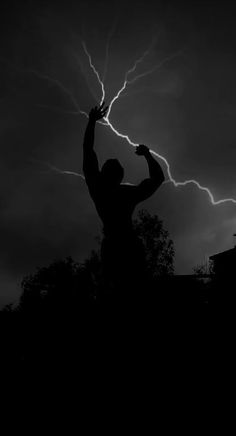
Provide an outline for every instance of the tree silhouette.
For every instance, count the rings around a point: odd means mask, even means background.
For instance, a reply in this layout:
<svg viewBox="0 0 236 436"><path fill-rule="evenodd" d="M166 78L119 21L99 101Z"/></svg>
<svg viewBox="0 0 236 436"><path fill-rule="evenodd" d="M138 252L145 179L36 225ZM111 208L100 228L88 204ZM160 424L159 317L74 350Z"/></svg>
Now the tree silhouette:
<svg viewBox="0 0 236 436"><path fill-rule="evenodd" d="M103 285L102 263L99 249L92 251L88 259L85 260L83 264L78 263L69 257L64 260L55 261L47 267L39 268L36 273L25 277L22 282L22 288L23 292L20 301L19 309L25 311L33 313L65 313L65 311L73 311L82 305L93 302ZM157 215L151 215L145 210L141 210L138 214L137 218L134 222L134 227L135 231L142 241L144 245L146 257L148 275L151 280L161 276L172 275L174 271L174 250L173 241L170 239L168 231L164 229L163 222L159 219ZM101 240L98 237L99 245Z"/></svg>
<svg viewBox="0 0 236 436"><path fill-rule="evenodd" d="M141 210L138 214L138 218L134 222L134 228L140 238L142 239L145 249L147 268L150 277L155 278L166 275L172 275L174 272L174 245L172 240L170 239L168 231L163 227L163 223L157 215L152 215L146 210Z"/></svg>
<svg viewBox="0 0 236 436"><path fill-rule="evenodd" d="M173 241L171 239L168 231L164 228L162 219L161 221L157 215L151 215L147 210L143 209L138 212L137 218L133 222L134 229L138 237L141 239L144 246L148 277L152 280L162 276L173 275L174 271L174 254L175 254ZM92 280L97 285L102 283L102 267L100 254L99 250L93 250L89 258L85 261L84 265ZM101 245L102 238L97 238L99 245Z"/></svg>
<svg viewBox="0 0 236 436"><path fill-rule="evenodd" d="M213 276L214 274L214 263L210 260L208 260L203 263L196 265L193 269L193 271L194 275L198 276L202 276L206 275Z"/></svg>
<svg viewBox="0 0 236 436"><path fill-rule="evenodd" d="M24 278L21 285L23 292L20 300L19 309L27 312L36 313L44 312L44 314L48 312L61 313L59 312L73 311L77 305L86 303L93 297L93 283L88 272L86 267L76 262L71 257L65 258L67 259L55 261L47 267L38 268L37 272Z"/></svg>

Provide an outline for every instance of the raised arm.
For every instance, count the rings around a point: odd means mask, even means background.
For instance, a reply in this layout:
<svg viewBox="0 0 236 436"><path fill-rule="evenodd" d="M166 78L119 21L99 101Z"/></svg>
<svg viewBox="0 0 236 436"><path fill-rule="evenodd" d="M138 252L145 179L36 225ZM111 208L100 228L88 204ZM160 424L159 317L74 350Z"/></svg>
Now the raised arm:
<svg viewBox="0 0 236 436"><path fill-rule="evenodd" d="M149 170L149 178L143 180L140 184L135 187L135 193L136 201L139 202L143 201L151 196L159 187L165 179L164 174L160 165L154 158L150 152L147 146L143 145L139 145L136 149L136 154L140 156L144 156L147 162Z"/></svg>
<svg viewBox="0 0 236 436"><path fill-rule="evenodd" d="M95 180L99 174L99 168L97 156L94 150L94 146L95 128L97 121L105 116L107 110L104 106L104 102L100 107L96 107L91 110L89 114L89 120L86 129L84 137L83 148L83 170L87 184L91 184Z"/></svg>

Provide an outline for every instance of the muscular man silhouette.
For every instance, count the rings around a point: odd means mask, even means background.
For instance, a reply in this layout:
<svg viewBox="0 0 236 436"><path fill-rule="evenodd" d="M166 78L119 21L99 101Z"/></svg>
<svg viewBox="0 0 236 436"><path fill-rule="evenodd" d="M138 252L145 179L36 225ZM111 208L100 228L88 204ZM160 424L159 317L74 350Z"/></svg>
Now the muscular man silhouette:
<svg viewBox="0 0 236 436"><path fill-rule="evenodd" d="M103 265L106 278L116 286L130 285L138 282L143 274L145 262L144 257L144 250L140 240L139 240L134 232L132 225L132 215L137 204L149 198L157 190L164 180L164 174L158 162L154 159L149 150L145 145L139 145L136 149L137 156L144 156L147 162L149 170L149 177L136 186L123 184L121 183L124 176L124 170L120 163L117 159L107 159L100 171L97 156L94 150L94 139L96 122L105 116L108 108L103 103L99 108L97 106L90 111L88 124L85 133L83 147L83 169L87 185L91 196L95 204L99 216L103 223L104 240L103 238L101 253Z"/></svg>

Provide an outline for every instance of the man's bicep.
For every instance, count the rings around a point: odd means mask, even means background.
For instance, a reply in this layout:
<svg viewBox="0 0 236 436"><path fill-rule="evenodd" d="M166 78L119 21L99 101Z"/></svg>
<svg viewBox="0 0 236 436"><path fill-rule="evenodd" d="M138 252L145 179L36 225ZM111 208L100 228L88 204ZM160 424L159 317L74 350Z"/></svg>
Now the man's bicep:
<svg viewBox="0 0 236 436"><path fill-rule="evenodd" d="M161 184L162 183L156 180L154 181L151 179L145 179L138 185L134 188L134 190L133 194L135 198L136 201L139 202L143 201L147 199L155 193L155 192Z"/></svg>

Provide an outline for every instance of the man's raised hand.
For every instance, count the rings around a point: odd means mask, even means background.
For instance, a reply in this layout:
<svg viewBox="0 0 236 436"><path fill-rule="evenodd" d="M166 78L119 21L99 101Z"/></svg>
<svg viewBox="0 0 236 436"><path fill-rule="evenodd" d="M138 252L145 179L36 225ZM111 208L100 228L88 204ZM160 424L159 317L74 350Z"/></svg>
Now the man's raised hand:
<svg viewBox="0 0 236 436"><path fill-rule="evenodd" d="M135 153L140 156L144 156L148 154L149 152L149 148L145 145L141 144L137 146L136 149Z"/></svg>
<svg viewBox="0 0 236 436"><path fill-rule="evenodd" d="M96 122L97 121L101 119L106 115L108 108L108 106L105 107L105 102L103 102L99 107L95 106L96 107L92 108L89 114L89 120Z"/></svg>

